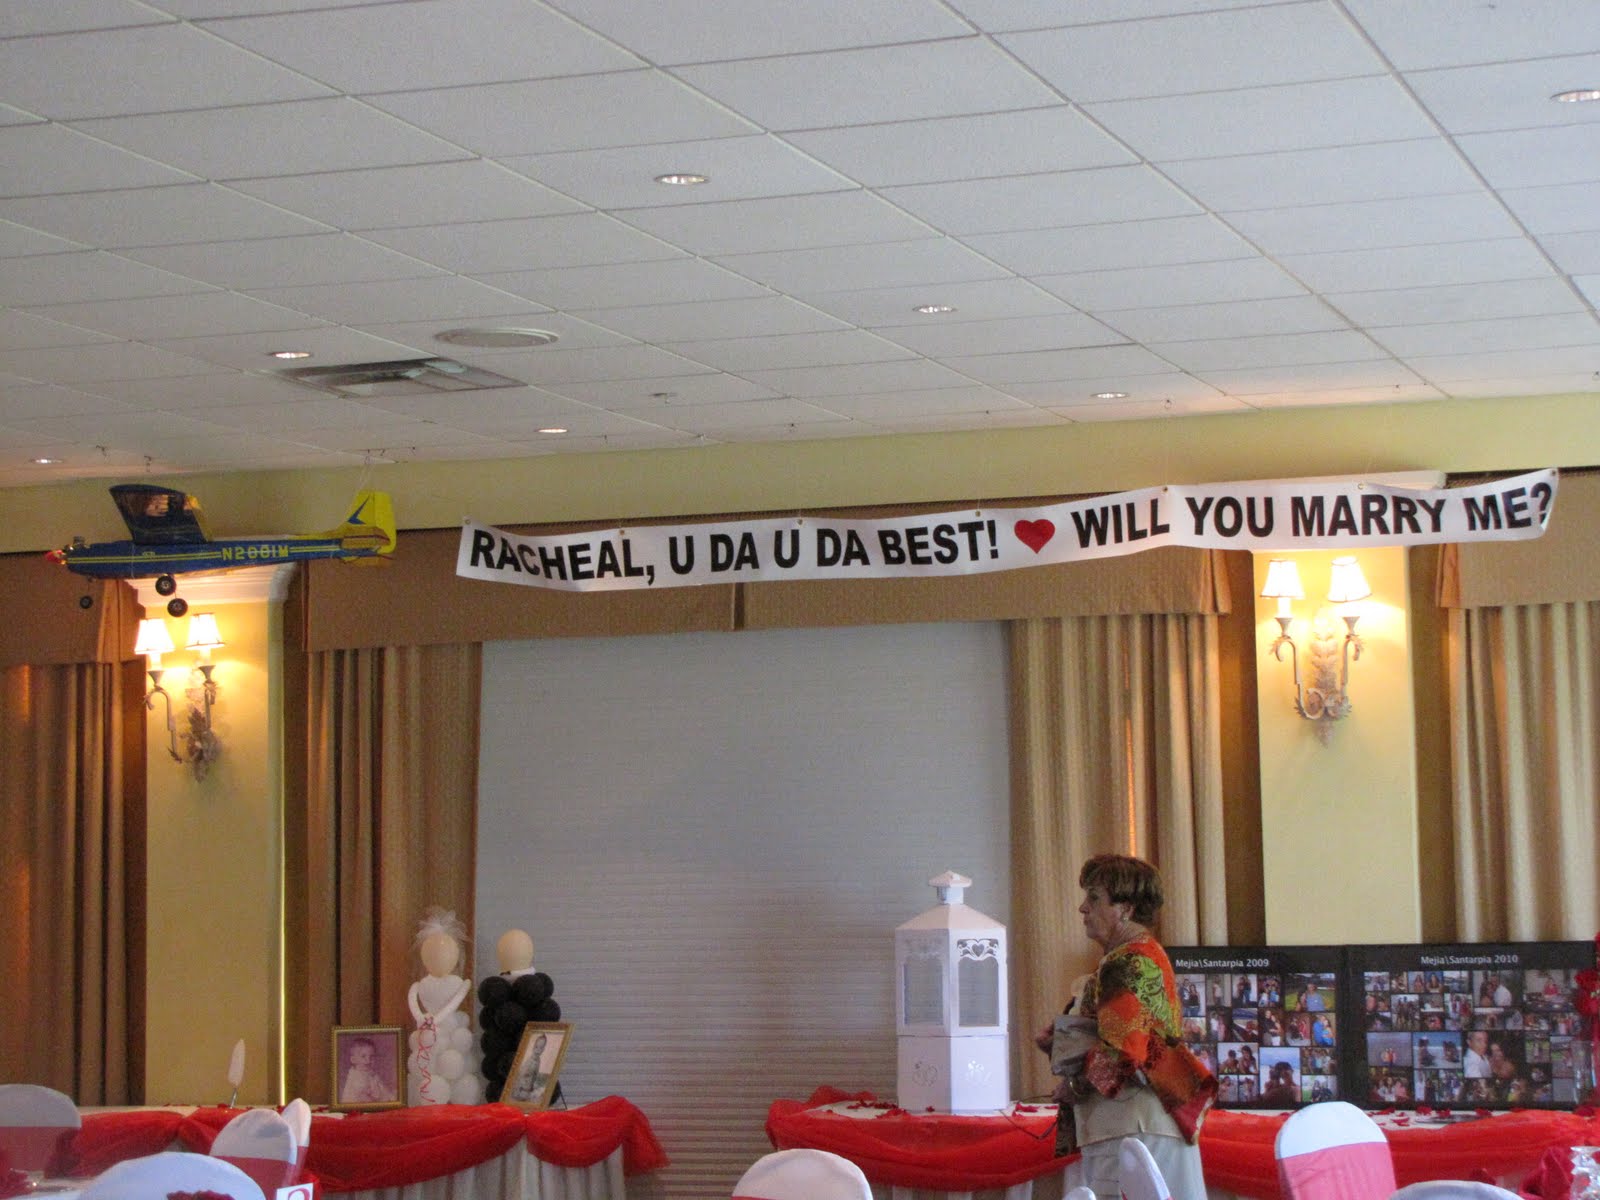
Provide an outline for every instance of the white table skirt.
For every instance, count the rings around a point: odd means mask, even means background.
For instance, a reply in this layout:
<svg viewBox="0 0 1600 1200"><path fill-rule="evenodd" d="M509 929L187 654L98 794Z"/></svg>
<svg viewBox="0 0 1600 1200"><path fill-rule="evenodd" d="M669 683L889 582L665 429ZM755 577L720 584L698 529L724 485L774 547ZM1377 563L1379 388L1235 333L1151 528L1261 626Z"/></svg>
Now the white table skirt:
<svg viewBox="0 0 1600 1200"><path fill-rule="evenodd" d="M955 1193L873 1184L872 1189L874 1200L1061 1200L1067 1190L1083 1182L1081 1166L1076 1160L1062 1171L1046 1175L1008 1188ZM1209 1187L1207 1200L1242 1200L1233 1193Z"/></svg>
<svg viewBox="0 0 1600 1200"><path fill-rule="evenodd" d="M604 1160L587 1168L565 1168L536 1159L520 1141L508 1153L453 1174L399 1187L343 1193L323 1192L323 1200L456 1200L626 1200L627 1190L623 1167L623 1153L620 1147Z"/></svg>

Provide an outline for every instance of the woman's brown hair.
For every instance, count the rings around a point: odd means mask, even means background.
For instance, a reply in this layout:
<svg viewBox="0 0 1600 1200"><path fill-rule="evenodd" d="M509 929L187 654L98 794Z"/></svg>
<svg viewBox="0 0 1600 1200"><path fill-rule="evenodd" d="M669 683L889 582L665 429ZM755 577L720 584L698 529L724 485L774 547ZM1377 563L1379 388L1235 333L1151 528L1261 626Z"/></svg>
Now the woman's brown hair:
<svg viewBox="0 0 1600 1200"><path fill-rule="evenodd" d="M1099 854L1088 859L1081 868L1078 881L1080 888L1100 887L1113 903L1127 903L1132 906L1131 919L1142 925L1151 925L1165 901L1160 873L1151 863L1130 856L1113 854Z"/></svg>

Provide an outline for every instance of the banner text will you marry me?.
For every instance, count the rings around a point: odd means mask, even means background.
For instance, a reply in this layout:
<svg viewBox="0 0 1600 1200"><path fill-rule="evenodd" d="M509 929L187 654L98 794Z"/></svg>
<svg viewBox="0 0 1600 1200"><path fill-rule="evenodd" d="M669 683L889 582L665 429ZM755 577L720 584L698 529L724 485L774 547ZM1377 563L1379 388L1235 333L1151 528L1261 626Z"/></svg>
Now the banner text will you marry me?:
<svg viewBox="0 0 1600 1200"><path fill-rule="evenodd" d="M867 519L806 516L622 528L555 535L524 535L465 521L458 550L458 576L574 591L610 590L747 581L963 575L1115 556L1170 545L1276 551L1534 538L1542 534L1554 509L1558 472L1546 469L1471 487L1421 491L1363 483L1286 482L1166 486L1030 508L997 508Z"/></svg>

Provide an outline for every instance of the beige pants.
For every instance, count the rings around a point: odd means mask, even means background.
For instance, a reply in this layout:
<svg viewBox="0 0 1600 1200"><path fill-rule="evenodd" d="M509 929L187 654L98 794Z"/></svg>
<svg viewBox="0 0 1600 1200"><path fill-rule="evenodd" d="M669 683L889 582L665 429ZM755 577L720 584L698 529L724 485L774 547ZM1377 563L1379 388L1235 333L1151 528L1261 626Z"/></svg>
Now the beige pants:
<svg viewBox="0 0 1600 1200"><path fill-rule="evenodd" d="M1191 1145L1179 1137L1148 1133L1134 1134L1150 1151L1166 1182L1174 1200L1206 1200L1207 1193L1203 1177L1198 1145ZM1120 1200L1119 1138L1110 1138L1084 1147L1082 1154L1083 1181L1101 1200Z"/></svg>

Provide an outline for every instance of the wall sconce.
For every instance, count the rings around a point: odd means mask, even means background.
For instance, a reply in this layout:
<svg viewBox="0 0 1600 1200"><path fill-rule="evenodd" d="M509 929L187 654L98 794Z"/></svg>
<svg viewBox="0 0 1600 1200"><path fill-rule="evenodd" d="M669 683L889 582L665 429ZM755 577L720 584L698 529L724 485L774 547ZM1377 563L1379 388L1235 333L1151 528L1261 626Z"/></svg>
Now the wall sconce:
<svg viewBox="0 0 1600 1200"><path fill-rule="evenodd" d="M162 685L162 655L173 652L174 645L164 619L148 618L140 621L134 653L148 658L151 687L144 697L146 709L153 709L157 694L165 701L169 751L174 761L187 764L197 780L202 779L220 752L220 744L212 728L211 717L218 689L213 677L212 651L223 646L213 613L198 613L191 617L186 648L197 653L199 660L191 669L191 685L186 690L188 709L185 728L180 732L175 721L171 696ZM196 672L201 677L198 683L193 682Z"/></svg>
<svg viewBox="0 0 1600 1200"><path fill-rule="evenodd" d="M1313 623L1309 653L1310 684L1303 687L1298 660L1298 648L1288 629L1292 620L1291 601L1305 598L1295 562L1283 559L1271 559L1261 597L1278 600L1276 617L1281 633L1271 646L1274 657L1281 662L1283 648L1290 650L1295 689L1295 707L1300 716L1316 723L1318 738L1327 744L1333 723L1348 715L1353 707L1347 690L1350 658L1360 659L1364 644L1355 629L1361 615L1347 608L1339 614L1346 627L1342 638L1325 624ZM1354 556L1341 556L1333 559L1328 602L1346 606L1373 594Z"/></svg>

